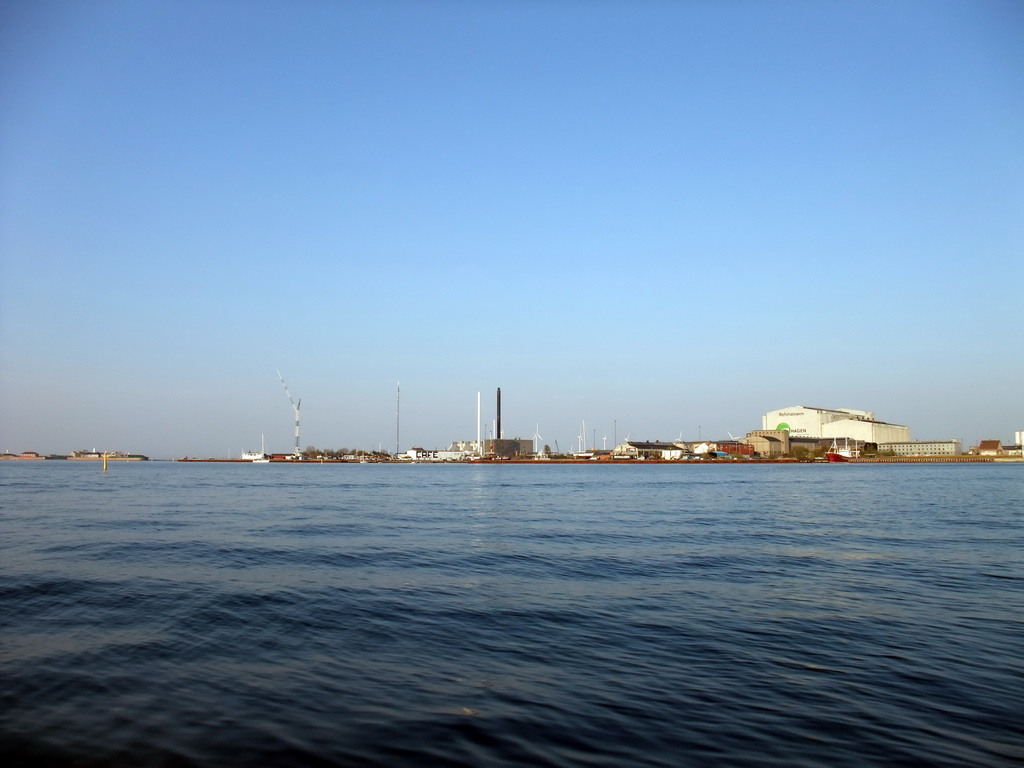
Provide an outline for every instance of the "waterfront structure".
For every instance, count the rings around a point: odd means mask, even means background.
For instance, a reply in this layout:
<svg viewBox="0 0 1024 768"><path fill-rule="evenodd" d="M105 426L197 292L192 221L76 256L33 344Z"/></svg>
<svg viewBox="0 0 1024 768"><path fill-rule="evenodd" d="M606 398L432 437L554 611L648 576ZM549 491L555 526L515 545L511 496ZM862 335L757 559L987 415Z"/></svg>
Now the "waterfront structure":
<svg viewBox="0 0 1024 768"><path fill-rule="evenodd" d="M486 451L483 441L478 440L459 441L452 441L447 450L450 451L458 451L470 456L482 456Z"/></svg>
<svg viewBox="0 0 1024 768"><path fill-rule="evenodd" d="M766 413L763 417L761 432L785 430L792 437L826 439L845 438L874 443L910 442L910 427L877 420L873 412L853 409L830 409L802 406L791 406Z"/></svg>
<svg viewBox="0 0 1024 768"><path fill-rule="evenodd" d="M625 441L614 448L613 457L620 459L671 460L678 460L690 452L685 445L677 443L668 443L656 441Z"/></svg>
<svg viewBox="0 0 1024 768"><path fill-rule="evenodd" d="M751 431L740 440L751 447L756 454L763 457L770 457L786 455L790 452L791 435L787 429L766 429Z"/></svg>
<svg viewBox="0 0 1024 768"><path fill-rule="evenodd" d="M489 453L498 458L505 459L509 459L532 455L532 440L522 440L517 438L515 439L494 439L490 441L490 449Z"/></svg>
<svg viewBox="0 0 1024 768"><path fill-rule="evenodd" d="M878 448L879 453L891 452L896 456L957 456L962 455L963 451L962 441L957 438L945 441L923 441L879 443Z"/></svg>
<svg viewBox="0 0 1024 768"><path fill-rule="evenodd" d="M75 451L70 455L60 455L52 454L44 456L32 451L26 451L16 455L8 453L0 455L0 459L17 460L89 460L102 461L106 460L113 461L147 461L148 457L141 454L127 454L120 452L105 452L95 451Z"/></svg>
<svg viewBox="0 0 1024 768"><path fill-rule="evenodd" d="M817 453L820 449L822 454L835 438L826 439L794 435L784 428L773 430L757 430L747 433L739 442L749 446L754 453L764 458L770 458L803 454L812 455ZM852 438L852 446L859 450L863 448L865 441ZM844 440L850 439L843 435Z"/></svg>
<svg viewBox="0 0 1024 768"><path fill-rule="evenodd" d="M970 453L974 455L997 457L1007 457L1020 456L1024 455L1021 445L1003 445L1000 440L993 439L991 440L981 440L978 445L970 448Z"/></svg>
<svg viewBox="0 0 1024 768"><path fill-rule="evenodd" d="M417 448L412 448L398 455L398 459L419 462L440 462L463 461L468 458L468 454L459 450L429 450Z"/></svg>
<svg viewBox="0 0 1024 768"><path fill-rule="evenodd" d="M533 454L533 440L517 438L497 440L489 437L479 441L453 441L447 449L449 451L460 451L470 455L480 456L495 455L505 458L510 458L518 456L528 456Z"/></svg>
<svg viewBox="0 0 1024 768"><path fill-rule="evenodd" d="M1000 440L981 440L978 446L972 448L972 453L984 456L997 456L1002 454L1002 446Z"/></svg>
<svg viewBox="0 0 1024 768"><path fill-rule="evenodd" d="M693 444L688 446L694 454L701 455L719 454L723 453L732 456L743 456L752 457L755 451L751 445L740 440L734 439L730 440L708 441Z"/></svg>
<svg viewBox="0 0 1024 768"><path fill-rule="evenodd" d="M100 461L104 460L117 461L144 461L149 460L147 456L140 454L128 454L117 451L106 452L93 450L91 451L75 451L66 457L67 460L89 460Z"/></svg>

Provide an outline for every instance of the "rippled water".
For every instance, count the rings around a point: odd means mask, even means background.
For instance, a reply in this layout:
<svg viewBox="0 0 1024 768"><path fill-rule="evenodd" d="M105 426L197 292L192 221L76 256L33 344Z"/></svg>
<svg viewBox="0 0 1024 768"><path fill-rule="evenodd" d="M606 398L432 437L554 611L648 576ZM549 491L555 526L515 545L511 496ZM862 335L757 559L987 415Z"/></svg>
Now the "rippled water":
<svg viewBox="0 0 1024 768"><path fill-rule="evenodd" d="M8 765L165 766L385 766L1010 765L1024 760L1024 465L579 466L114 464L105 475L93 463L1 462L0 478L0 752Z"/></svg>

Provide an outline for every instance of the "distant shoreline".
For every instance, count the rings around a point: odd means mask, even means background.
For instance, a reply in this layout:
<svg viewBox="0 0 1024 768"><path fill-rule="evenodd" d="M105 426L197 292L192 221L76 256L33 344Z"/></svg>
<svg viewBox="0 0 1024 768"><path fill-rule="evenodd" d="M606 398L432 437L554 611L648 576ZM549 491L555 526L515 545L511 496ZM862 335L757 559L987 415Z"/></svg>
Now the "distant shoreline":
<svg viewBox="0 0 1024 768"><path fill-rule="evenodd" d="M110 462L114 461L133 462L150 461L149 457L138 454L132 454L84 455L80 456L68 455L23 455L1 454L0 460L9 461L83 461Z"/></svg>
<svg viewBox="0 0 1024 768"><path fill-rule="evenodd" d="M438 465L466 464L477 465L502 465L506 464L529 465L627 465L631 466L680 465L688 466L712 464L717 465L757 465L830 464L825 460L773 459L721 459L690 461L668 460L603 460L581 459L522 459L443 461L365 461L338 459L308 460L271 460L271 464L305 465L326 464L353 464L366 463L404 465L413 464ZM952 457L899 457L857 458L843 463L866 464L917 463L929 464L942 463L1007 463L1024 462L1021 458L1004 458L972 456ZM184 463L219 463L248 464L253 462L241 459L183 458L172 461Z"/></svg>
<svg viewBox="0 0 1024 768"><path fill-rule="evenodd" d="M267 463L279 465L360 464L366 463L377 464L406 465L413 464L436 465L468 464L475 465L604 465L653 466L676 465L688 466L703 465L767 465L830 464L825 459L719 459L688 461L670 460L602 459L514 459L449 461L371 460L365 461L345 459L273 460ZM1024 458L1016 457L966 456L854 458L842 463L859 464L936 464L959 463L1024 463ZM162 462L185 463L251 464L252 460L242 459L195 458L163 459L134 456L107 456L107 462ZM0 455L0 461L25 461L29 462L50 461L103 461L103 457L30 456Z"/></svg>

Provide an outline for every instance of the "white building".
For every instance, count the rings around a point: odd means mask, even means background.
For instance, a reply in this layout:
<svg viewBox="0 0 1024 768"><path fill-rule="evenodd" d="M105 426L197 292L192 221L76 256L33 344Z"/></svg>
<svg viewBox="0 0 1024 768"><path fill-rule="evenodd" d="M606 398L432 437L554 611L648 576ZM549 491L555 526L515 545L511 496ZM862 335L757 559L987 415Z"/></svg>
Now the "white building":
<svg viewBox="0 0 1024 768"><path fill-rule="evenodd" d="M625 441L614 448L613 457L618 458L664 460L680 460L687 452L684 445L676 443L670 443L643 441Z"/></svg>
<svg viewBox="0 0 1024 768"><path fill-rule="evenodd" d="M826 409L804 406L793 406L766 413L763 418L763 430L786 430L792 437L827 438L848 438L870 443L904 443L910 441L910 429L905 426L878 421L873 412L850 409Z"/></svg>
<svg viewBox="0 0 1024 768"><path fill-rule="evenodd" d="M433 462L462 461L467 458L467 454L461 451L446 450L428 450L417 448L413 448L402 454L399 455L398 459L421 462Z"/></svg>
<svg viewBox="0 0 1024 768"><path fill-rule="evenodd" d="M958 438L946 441L929 441L907 442L879 443L878 447L879 451L891 451L897 456L958 456L963 454L962 443Z"/></svg>

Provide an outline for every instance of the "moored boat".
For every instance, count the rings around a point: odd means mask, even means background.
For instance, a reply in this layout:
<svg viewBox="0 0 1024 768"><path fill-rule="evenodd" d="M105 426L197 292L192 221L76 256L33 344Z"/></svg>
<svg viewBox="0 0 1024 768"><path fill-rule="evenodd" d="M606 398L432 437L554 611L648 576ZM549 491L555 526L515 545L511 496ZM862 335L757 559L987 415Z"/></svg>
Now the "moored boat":
<svg viewBox="0 0 1024 768"><path fill-rule="evenodd" d="M264 436L261 434L261 452L249 451L245 451L240 455L240 460L245 461L250 461L253 463L270 463L270 457L266 455L265 450Z"/></svg>
<svg viewBox="0 0 1024 768"><path fill-rule="evenodd" d="M844 440L844 447L840 448L835 438L832 445L826 453L827 460L832 463L839 463L848 462L852 459L860 457L860 451L855 448L850 448L848 438Z"/></svg>

